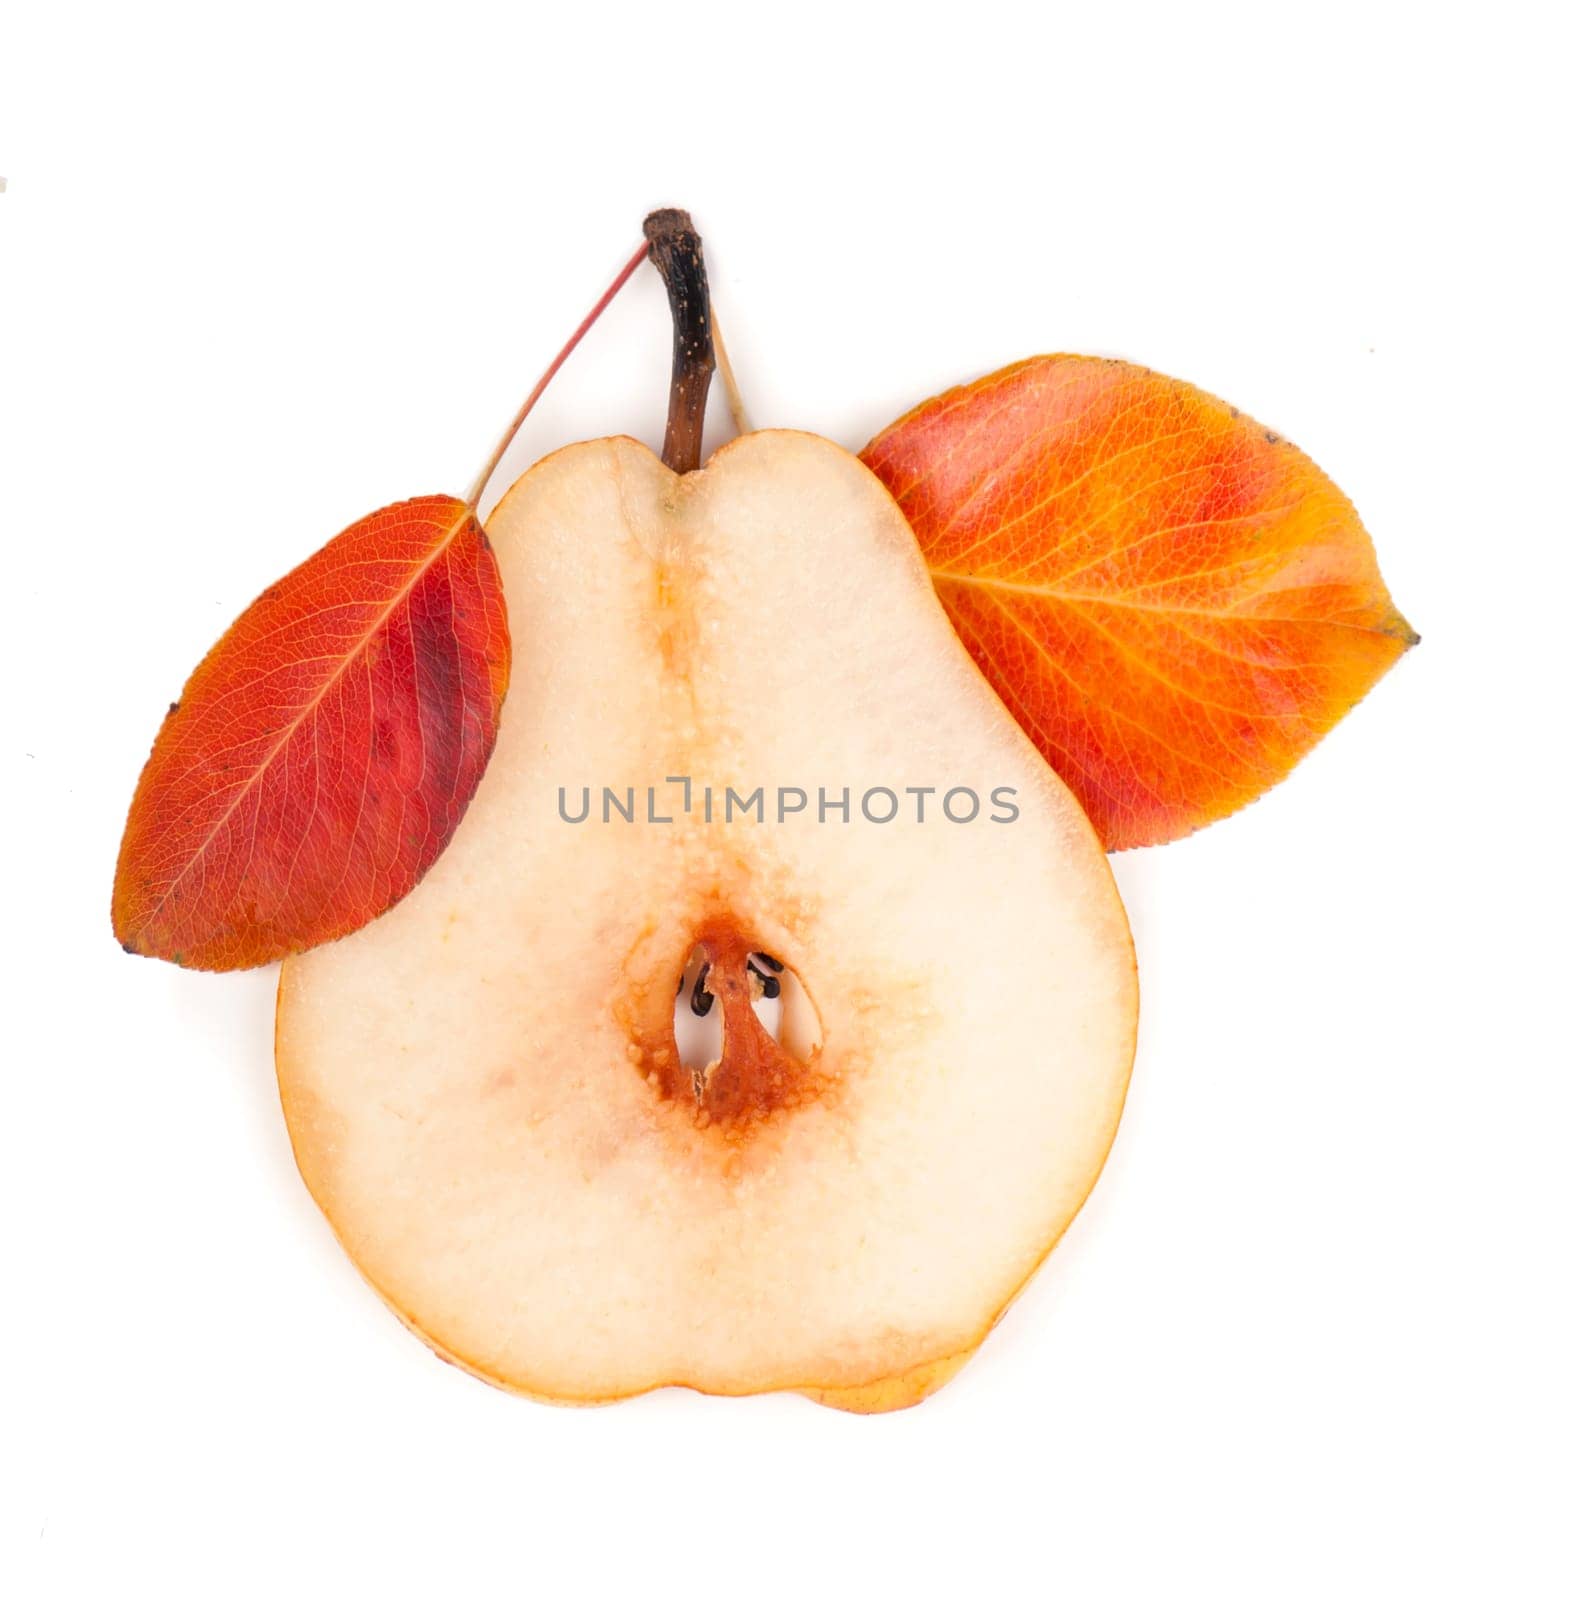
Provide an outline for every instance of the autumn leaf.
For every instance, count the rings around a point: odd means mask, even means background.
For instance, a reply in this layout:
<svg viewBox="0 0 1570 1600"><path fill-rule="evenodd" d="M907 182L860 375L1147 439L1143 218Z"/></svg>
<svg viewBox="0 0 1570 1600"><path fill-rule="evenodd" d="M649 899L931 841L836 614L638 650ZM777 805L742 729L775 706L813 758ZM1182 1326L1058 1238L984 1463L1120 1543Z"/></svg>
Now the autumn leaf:
<svg viewBox="0 0 1570 1600"><path fill-rule="evenodd" d="M1235 811L1277 783L1417 639L1395 607L1378 571L1373 546L1349 500L1301 451L1223 402L1185 383L1119 362L1064 355L1027 360L926 402L879 435L862 454L910 519L955 629L1014 716L1079 798L1109 849L1166 842Z"/></svg>
<svg viewBox="0 0 1570 1600"><path fill-rule="evenodd" d="M384 508L350 527L254 602L202 660L166 717L135 792L119 856L113 899L114 931L127 950L213 971L257 965L355 930L406 895L440 854L460 820L490 757L510 667L510 645L499 575L488 541L467 503L437 495Z"/></svg>

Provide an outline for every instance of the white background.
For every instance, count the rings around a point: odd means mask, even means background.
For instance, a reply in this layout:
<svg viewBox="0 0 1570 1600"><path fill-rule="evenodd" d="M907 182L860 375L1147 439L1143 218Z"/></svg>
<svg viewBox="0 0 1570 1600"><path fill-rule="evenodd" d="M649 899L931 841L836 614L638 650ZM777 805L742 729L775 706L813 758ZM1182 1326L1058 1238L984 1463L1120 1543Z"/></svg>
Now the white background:
<svg viewBox="0 0 1570 1600"><path fill-rule="evenodd" d="M1567 349L1563 92L1546 7L1037 7L673 6L74 6L26 0L0 35L0 531L4 552L6 1058L0 1151L5 1274L0 1590L35 1595L1045 1593L1065 1596L1562 1595L1566 1592L1566 1049L1563 1035ZM915 1411L863 1420L784 1396L734 1403L669 1392L597 1412L550 1409L492 1391L432 1358L359 1283L295 1176L270 1072L271 972L213 979L122 956L106 914L122 811L164 706L221 627L263 586L360 513L409 493L463 490L517 401L635 243L642 213L659 202L689 206L706 234L715 300L756 422L812 428L855 448L911 402L1022 355L1056 348L1127 356L1208 387L1305 446L1358 501L1396 599L1426 639L1281 790L1193 840L1116 861L1141 953L1145 1019L1128 1116L1103 1181L1067 1241L961 1378ZM658 281L642 274L596 330L524 432L512 468L563 442L618 430L659 442L670 336Z"/></svg>

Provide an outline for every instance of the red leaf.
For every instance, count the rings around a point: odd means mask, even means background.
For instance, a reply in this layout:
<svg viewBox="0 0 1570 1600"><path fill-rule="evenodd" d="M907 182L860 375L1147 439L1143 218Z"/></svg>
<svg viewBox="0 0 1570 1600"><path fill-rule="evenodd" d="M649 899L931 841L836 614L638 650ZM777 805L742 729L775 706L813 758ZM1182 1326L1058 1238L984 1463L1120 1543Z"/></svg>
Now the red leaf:
<svg viewBox="0 0 1570 1600"><path fill-rule="evenodd" d="M955 629L1014 716L1075 793L1110 849L1169 841L1234 811L1280 779L1416 640L1381 579L1370 540L1349 500L1302 452L1212 395L1138 367L1084 357L1054 356L1025 361L926 402L884 431L862 453L910 520Z"/></svg>
<svg viewBox="0 0 1570 1600"><path fill-rule="evenodd" d="M508 681L510 645L500 579L490 545L468 505L443 495L386 507L348 528L253 603L209 652L166 717L137 786L120 851L113 900L114 931L127 950L213 971L253 966L352 932L391 906L415 885L449 841L488 762Z"/></svg>

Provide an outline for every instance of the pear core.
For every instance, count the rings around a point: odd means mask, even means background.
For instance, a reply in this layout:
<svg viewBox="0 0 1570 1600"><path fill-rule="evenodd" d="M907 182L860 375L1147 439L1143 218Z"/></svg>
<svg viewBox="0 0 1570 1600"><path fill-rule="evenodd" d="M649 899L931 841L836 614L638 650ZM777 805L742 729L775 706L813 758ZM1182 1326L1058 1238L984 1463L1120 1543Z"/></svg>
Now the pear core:
<svg viewBox="0 0 1570 1600"><path fill-rule="evenodd" d="M512 684L491 764L456 838L414 893L357 935L286 962L280 983L276 1057L283 1105L301 1174L353 1261L398 1314L441 1354L492 1382L542 1398L591 1404L674 1384L727 1395L789 1388L849 1410L884 1410L918 1401L955 1372L1062 1234L1094 1184L1115 1133L1133 1056L1138 990L1125 916L1099 842L1073 798L1014 724L951 631L904 518L873 475L837 446L806 433L749 433L682 477L627 438L573 445L532 467L489 518L515 642ZM811 995L820 1037L776 1043L753 1014L748 958L768 951ZM725 1022L721 1054L696 1070L680 1061L672 1021L679 984L696 949ZM952 821L940 802L956 786L982 796L974 821ZM635 820L602 799L629 795Z"/></svg>

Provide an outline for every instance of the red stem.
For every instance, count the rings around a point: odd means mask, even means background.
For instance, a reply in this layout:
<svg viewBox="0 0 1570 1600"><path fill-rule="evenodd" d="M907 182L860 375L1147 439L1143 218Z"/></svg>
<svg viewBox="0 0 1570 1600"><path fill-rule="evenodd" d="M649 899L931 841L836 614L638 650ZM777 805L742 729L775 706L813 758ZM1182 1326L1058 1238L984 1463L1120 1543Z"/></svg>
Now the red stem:
<svg viewBox="0 0 1570 1600"><path fill-rule="evenodd" d="M633 254L548 367L529 394L482 469L467 497L468 504L477 511L481 499L504 455L526 419L556 374L589 330L649 253L649 243L646 239Z"/></svg>

